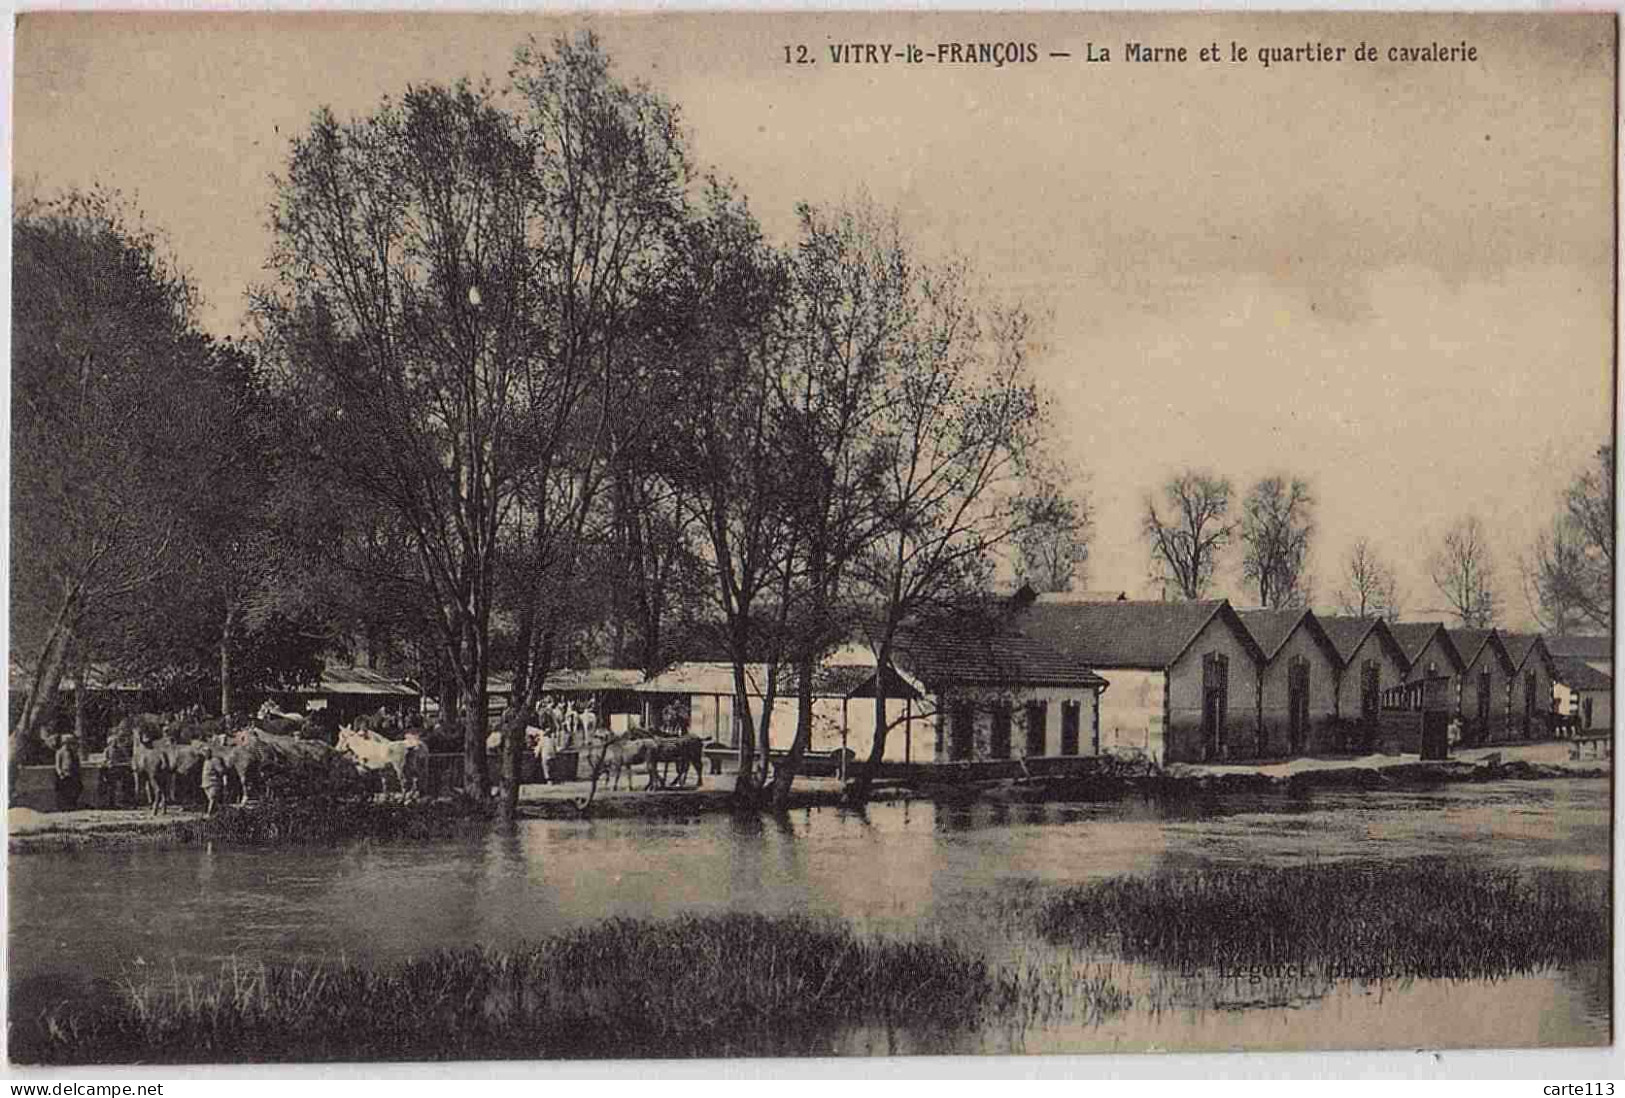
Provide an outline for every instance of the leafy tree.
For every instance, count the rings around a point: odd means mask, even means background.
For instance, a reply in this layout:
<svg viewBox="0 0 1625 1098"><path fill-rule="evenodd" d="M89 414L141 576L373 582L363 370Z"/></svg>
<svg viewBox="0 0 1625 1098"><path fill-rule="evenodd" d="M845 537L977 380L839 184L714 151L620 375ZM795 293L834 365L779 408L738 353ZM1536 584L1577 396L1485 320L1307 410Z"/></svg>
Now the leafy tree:
<svg viewBox="0 0 1625 1098"><path fill-rule="evenodd" d="M1307 563L1314 530L1314 500L1306 482L1294 478L1289 482L1278 475L1261 479L1247 494L1239 536L1244 546L1243 577L1257 586L1261 605L1272 609L1304 605L1307 600Z"/></svg>
<svg viewBox="0 0 1625 1098"><path fill-rule="evenodd" d="M1477 516L1469 515L1462 518L1445 533L1440 546L1430 560L1431 577L1436 587L1445 598L1463 628L1488 628L1495 625L1499 610L1499 602L1494 583L1494 564L1488 543L1487 532Z"/></svg>
<svg viewBox="0 0 1625 1098"><path fill-rule="evenodd" d="M1228 545L1236 527L1228 518L1232 487L1228 478L1217 477L1205 472L1187 469L1175 475L1163 486L1163 510L1159 511L1154 495L1146 495L1141 529L1150 546L1153 565L1166 581L1171 579L1184 599L1201 599L1211 585L1219 553Z"/></svg>
<svg viewBox="0 0 1625 1098"><path fill-rule="evenodd" d="M1344 614L1363 619L1378 618L1394 622L1400 616L1400 601L1394 571L1364 537L1355 543L1345 562L1344 584L1336 594L1340 609Z"/></svg>
<svg viewBox="0 0 1625 1098"><path fill-rule="evenodd" d="M59 684L71 659L85 667L96 657L95 645L138 596L177 565L178 524L208 493L195 462L200 444L219 430L196 395L208 385L209 342L195 324L196 293L150 231L131 219L116 195L94 190L22 203L13 218L11 627L13 647L29 670L29 685L11 741L14 759L36 749L54 710Z"/></svg>

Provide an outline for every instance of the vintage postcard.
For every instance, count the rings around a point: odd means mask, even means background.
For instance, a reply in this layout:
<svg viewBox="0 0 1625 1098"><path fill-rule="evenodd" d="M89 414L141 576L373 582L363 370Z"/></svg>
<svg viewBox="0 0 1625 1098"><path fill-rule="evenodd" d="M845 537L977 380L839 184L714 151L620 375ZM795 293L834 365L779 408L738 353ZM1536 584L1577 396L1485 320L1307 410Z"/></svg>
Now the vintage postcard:
<svg viewBox="0 0 1625 1098"><path fill-rule="evenodd" d="M417 14L24 12L14 28L6 1056L14 1067L1600 1047L1612 1044L1617 19L1611 14L642 13Z"/></svg>

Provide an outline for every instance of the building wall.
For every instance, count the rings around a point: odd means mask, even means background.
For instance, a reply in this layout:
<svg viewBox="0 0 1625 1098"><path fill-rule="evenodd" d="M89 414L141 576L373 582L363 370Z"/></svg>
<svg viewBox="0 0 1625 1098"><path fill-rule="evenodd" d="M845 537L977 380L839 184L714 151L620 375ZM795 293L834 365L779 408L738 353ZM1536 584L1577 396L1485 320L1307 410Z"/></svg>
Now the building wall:
<svg viewBox="0 0 1625 1098"><path fill-rule="evenodd" d="M1558 713L1565 715L1575 715L1581 718L1580 732L1596 732L1608 729L1612 726L1612 690L1589 690L1575 691L1559 681L1553 685L1553 693ZM1584 723L1585 701L1591 701L1591 720L1589 726Z"/></svg>
<svg viewBox="0 0 1625 1098"><path fill-rule="evenodd" d="M1309 662L1308 726L1303 733L1302 747L1304 754L1322 753L1335 748L1331 721L1337 710L1338 684L1336 679L1339 669L1307 628L1298 628L1265 668L1262 678L1262 721L1264 754L1271 756L1290 754L1289 669L1294 659L1301 657Z"/></svg>
<svg viewBox="0 0 1625 1098"><path fill-rule="evenodd" d="M1258 686L1257 665L1249 649L1223 621L1212 619L1171 669L1168 678L1169 726L1166 761L1201 761L1203 756L1204 659L1211 654L1222 654L1229 660L1226 714L1219 745L1221 758L1248 758L1256 754L1258 719Z"/></svg>
<svg viewBox="0 0 1625 1098"><path fill-rule="evenodd" d="M1432 674L1450 678L1446 690L1449 711L1458 715L1461 711L1461 680L1439 634L1436 633L1427 646L1408 670L1405 679L1407 683L1420 681L1429 676L1429 666L1434 669Z"/></svg>
<svg viewBox="0 0 1625 1098"><path fill-rule="evenodd" d="M1379 637L1374 633L1369 635L1354 652L1348 666L1344 669L1337 697L1337 715L1345 720L1358 721L1361 715L1361 683L1362 667L1367 660L1376 660L1378 665L1379 713L1381 692L1403 684L1405 680L1405 669Z"/></svg>
<svg viewBox="0 0 1625 1098"><path fill-rule="evenodd" d="M1499 655L1493 646L1486 644L1461 677L1459 685L1460 711L1470 739L1476 732L1494 739L1503 736L1507 730L1508 677ZM1479 705L1479 684L1485 670L1489 673L1489 701L1488 712L1481 712ZM1487 733L1478 731L1487 724Z"/></svg>
<svg viewBox="0 0 1625 1098"><path fill-rule="evenodd" d="M1535 738L1545 735L1548 726L1544 723L1553 711L1552 706L1553 693L1550 666L1537 654L1531 653L1511 679L1512 718L1509 731L1515 738ZM1535 717L1526 723L1527 674L1534 672L1533 710Z"/></svg>
<svg viewBox="0 0 1625 1098"><path fill-rule="evenodd" d="M1161 671L1120 669L1111 669L1100 672L1110 683L1100 700L1100 749L1102 754L1149 758L1161 762L1166 758L1164 718L1166 675Z"/></svg>
<svg viewBox="0 0 1625 1098"><path fill-rule="evenodd" d="M1096 693L1093 689L1052 687L1035 687L991 694L986 693L965 697L974 710L972 761L987 761L998 757L993 752L993 704L1009 702L1011 709L1010 759L1027 757L1026 705L1030 702L1042 702L1046 707L1043 750L1034 754L1061 755L1062 705L1070 702L1079 705L1078 756L1095 754L1094 735L1096 712ZM918 731L924 724L917 725L913 754L914 760L930 759L937 762L955 761L952 750L954 696L936 696L930 700L937 711L936 733L929 744L922 744ZM887 759L892 758L892 742L888 739ZM922 754L922 746L930 748L930 754ZM1102 729L1102 751L1106 748Z"/></svg>

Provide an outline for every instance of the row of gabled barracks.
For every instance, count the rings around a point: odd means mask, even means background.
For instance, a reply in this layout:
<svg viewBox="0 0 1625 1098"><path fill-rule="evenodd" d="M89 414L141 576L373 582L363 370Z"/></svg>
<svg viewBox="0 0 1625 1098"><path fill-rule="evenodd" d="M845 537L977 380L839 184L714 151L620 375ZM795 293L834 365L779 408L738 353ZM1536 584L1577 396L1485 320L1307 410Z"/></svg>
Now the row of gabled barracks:
<svg viewBox="0 0 1625 1098"><path fill-rule="evenodd" d="M1551 729L1553 659L1540 635L1446 628L1442 623L1389 623L1381 620L1319 615L1310 610L1237 610L1227 601L1086 601L1063 595L1028 596L1017 603L1016 627L1104 677L1110 684L1098 700L1101 752L1142 754L1159 762L1266 758L1375 749L1399 743L1412 751L1425 690L1431 707L1447 707L1461 719L1464 741L1475 743L1543 737Z"/></svg>

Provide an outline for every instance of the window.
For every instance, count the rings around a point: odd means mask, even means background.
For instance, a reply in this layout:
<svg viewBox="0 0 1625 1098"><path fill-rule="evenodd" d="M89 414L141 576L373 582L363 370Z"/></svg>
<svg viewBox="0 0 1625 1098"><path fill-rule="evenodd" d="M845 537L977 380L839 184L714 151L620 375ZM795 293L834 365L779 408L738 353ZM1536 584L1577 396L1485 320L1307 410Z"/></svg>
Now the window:
<svg viewBox="0 0 1625 1098"><path fill-rule="evenodd" d="M952 710L949 752L950 761L971 760L974 748L974 709L970 702L955 702Z"/></svg>
<svg viewBox="0 0 1625 1098"><path fill-rule="evenodd" d="M1045 755L1047 743L1047 701L1033 701L1026 704L1026 755L1031 756Z"/></svg>

